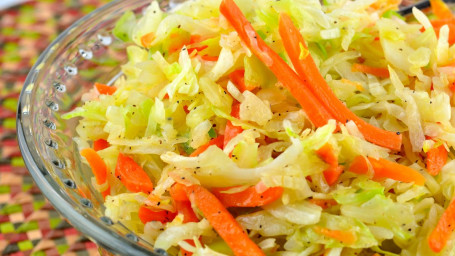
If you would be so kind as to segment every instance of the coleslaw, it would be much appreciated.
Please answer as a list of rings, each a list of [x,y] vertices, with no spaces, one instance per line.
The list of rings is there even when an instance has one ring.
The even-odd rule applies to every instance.
[[[104,197],[107,217],[122,223],[145,240],[173,255],[269,255],[292,256],[317,255],[337,256],[344,255],[454,255],[455,204],[453,200],[455,185],[455,127],[453,95],[455,91],[455,51],[453,33],[455,18],[448,7],[440,0],[432,0],[432,14],[427,14],[415,8],[411,17],[402,17],[396,12],[400,0],[324,0],[322,4],[317,0],[190,0],[164,13],[156,0],[140,15],[126,11],[112,32],[127,44],[128,62],[121,67],[123,74],[112,86],[97,83],[83,98],[83,105],[66,114],[64,118],[79,118],[76,141],[81,151],[82,160],[90,165],[94,174],[93,185]]]

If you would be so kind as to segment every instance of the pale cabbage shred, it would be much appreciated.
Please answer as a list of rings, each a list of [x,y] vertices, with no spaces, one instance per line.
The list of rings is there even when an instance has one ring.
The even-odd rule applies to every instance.
[[[184,223],[180,214],[170,223],[149,222],[144,227],[137,215],[138,207],[148,199],[146,194],[128,192],[113,175],[118,152],[132,156],[149,174],[156,187],[153,194],[161,199],[159,208],[174,211],[167,189],[180,177],[207,187],[239,186],[238,191],[262,181],[268,187],[279,186],[286,188],[280,200],[257,211],[239,215],[236,219],[249,233],[250,237],[269,255],[295,256],[312,255],[370,255],[374,252],[386,255],[437,255],[428,248],[427,238],[455,191],[455,160],[450,152],[448,163],[436,178],[427,174],[419,153],[441,144],[449,148],[455,146],[455,119],[452,115],[451,94],[448,84],[455,79],[453,67],[443,67],[454,59],[455,47],[449,47],[447,26],[443,29],[438,40],[426,16],[418,10],[412,11],[418,23],[409,24],[395,17],[381,18],[386,9],[371,9],[372,4],[382,4],[390,1],[358,0],[325,0],[323,7],[318,0],[245,0],[236,1],[258,32],[274,50],[287,60],[278,31],[278,13],[285,11],[296,21],[322,74],[339,98],[358,115],[376,126],[403,134],[405,138],[405,156],[395,155],[388,150],[366,142],[353,122],[341,126],[341,132],[334,134],[336,122],[314,130],[296,102],[260,61],[252,55],[219,12],[220,0],[197,0],[184,3],[168,13],[163,13],[155,1],[138,20],[130,12],[114,32],[124,40],[137,43],[127,48],[129,62],[121,67],[125,75],[116,81],[117,92],[113,96],[99,95],[93,91],[85,96],[86,104],[67,114],[65,118],[82,117],[77,127],[79,148],[86,147],[91,141],[101,138],[107,139],[111,146],[99,152],[110,170],[111,195],[106,198],[106,216],[122,223],[146,240],[177,255],[179,246],[198,255],[224,255],[232,253],[211,229],[209,223],[203,217],[199,223]],[[358,155],[391,159],[420,171],[427,179],[424,187],[388,180],[379,183],[348,172],[343,173],[336,185],[329,187],[321,174],[327,166],[314,152],[328,142],[339,152],[339,162],[347,168],[354,157]],[[179,153],[183,149],[187,151],[207,143],[212,129],[219,135],[223,134],[227,120],[246,129],[221,150],[213,145],[198,157],[188,157]],[[201,36],[209,47],[196,55],[185,46],[174,53],[168,52],[171,42],[191,34]],[[355,244],[344,244],[313,231],[315,226],[353,232],[357,238]],[[388,67],[391,77],[386,79],[351,71],[352,64],[357,62],[360,56],[366,65]],[[245,81],[258,87],[255,93],[238,91],[227,79],[228,73],[245,67]],[[336,200],[339,205],[325,210],[309,202],[310,197]],[[149,50],[142,47],[140,38],[152,31],[155,37]],[[230,116],[233,97],[240,102],[240,120]],[[453,238],[440,255],[453,255]],[[201,59],[203,54],[220,56],[217,62]],[[278,142],[264,144],[265,136],[276,138]],[[169,40],[169,31],[179,31],[176,38]],[[189,245],[184,239],[194,239],[196,246]],[[232,150],[238,157],[228,157]],[[279,157],[272,157],[272,152],[280,153]],[[435,138],[435,142],[424,136]]]

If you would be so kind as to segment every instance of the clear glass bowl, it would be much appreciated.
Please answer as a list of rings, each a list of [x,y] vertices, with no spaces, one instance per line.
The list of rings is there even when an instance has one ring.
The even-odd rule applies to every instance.
[[[52,204],[70,223],[100,246],[115,254],[128,255],[167,255],[161,250],[154,250],[152,245],[138,237],[120,223],[115,223],[104,215],[102,200],[91,184],[92,175],[88,166],[82,164],[76,145],[73,139],[77,120],[61,120],[61,115],[71,110],[80,104],[81,95],[91,89],[95,81],[110,84],[120,76],[120,65],[126,63],[126,45],[112,36],[111,31],[122,14],[129,9],[140,15],[143,9],[149,5],[151,1],[137,0],[116,0],[81,19],[65,31],[45,50],[29,73],[20,97],[17,118],[17,131],[20,148],[27,167],[40,189]],[[183,0],[177,1],[159,1],[163,10],[169,10]]]

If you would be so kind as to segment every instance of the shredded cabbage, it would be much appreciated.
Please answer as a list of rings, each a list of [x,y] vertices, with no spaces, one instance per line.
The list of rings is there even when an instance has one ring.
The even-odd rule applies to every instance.
[[[455,233],[439,255],[430,249],[428,238],[455,194],[455,123],[453,94],[455,81],[453,33],[451,23],[434,30],[432,22],[435,17],[415,8],[410,16],[402,17],[396,12],[398,1],[372,0],[280,0],[235,0],[264,42],[294,70],[291,58],[286,52],[279,30],[280,13],[288,13],[305,40],[307,48],[300,44],[300,59],[311,57],[337,98],[361,119],[378,128],[395,132],[403,136],[402,151],[393,151],[366,141],[362,124],[351,120],[331,121],[316,128],[284,84],[278,80],[268,67],[274,63],[268,54],[258,58],[219,11],[221,0],[189,0],[168,11],[161,10],[157,0],[139,14],[128,11],[117,22],[111,33],[126,44],[126,62],[120,67],[123,75],[112,84],[117,90],[111,95],[100,94],[95,88],[83,95],[83,103],[61,117],[65,119],[78,118],[75,141],[79,150],[93,146],[96,140],[107,140],[108,147],[97,152],[107,166],[107,182],[88,184],[96,190],[110,189],[104,203],[106,216],[130,229],[145,240],[173,255],[178,255],[179,247],[197,256],[218,256],[235,254],[227,241],[211,229],[214,225],[192,200],[191,208],[199,222],[185,222],[169,190],[177,183],[185,185],[198,184],[208,189],[225,188],[220,195],[244,197],[253,188],[258,195],[247,200],[262,200],[269,188],[280,187],[283,191],[275,201],[253,207],[232,207],[228,209],[235,220],[264,253],[275,256],[310,256],[379,255],[398,256],[455,255]],[[381,167],[368,163],[363,176],[352,172],[350,166],[358,157],[384,159],[410,168],[423,176],[425,184],[421,186],[395,180],[393,175],[379,178],[374,175]],[[130,156],[149,175],[155,190],[149,194],[131,192],[115,174],[119,153]],[[144,205],[156,211],[167,211],[177,217],[168,221],[142,221],[138,210]],[[436,174],[429,174],[431,153],[442,148],[448,157]],[[339,173],[334,182],[329,181],[330,171]],[[357,71],[359,64],[370,71]],[[378,75],[374,70],[387,74]]]

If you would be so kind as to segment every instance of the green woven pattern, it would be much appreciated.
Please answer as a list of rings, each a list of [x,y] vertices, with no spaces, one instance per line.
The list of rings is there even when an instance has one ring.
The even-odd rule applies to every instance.
[[[16,126],[15,113],[18,102],[18,96],[29,70],[40,54],[57,35],[76,20],[110,0],[38,0],[0,12],[0,249],[1,255],[12,255],[16,256],[31,255],[99,255],[96,245],[82,236],[59,215],[46,200],[37,188],[25,167],[17,145],[15,130]]]

